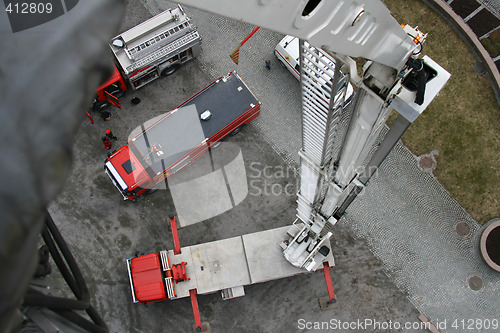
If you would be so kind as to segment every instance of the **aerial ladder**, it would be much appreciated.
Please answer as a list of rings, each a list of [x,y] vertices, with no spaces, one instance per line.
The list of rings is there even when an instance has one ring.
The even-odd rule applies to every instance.
[[[444,86],[451,75],[429,57],[419,58],[426,35],[408,26],[399,25],[381,1],[266,0],[237,2],[226,0],[213,0],[200,2],[195,0],[180,0],[181,3],[300,38],[302,109],[302,148],[299,152],[300,158],[300,188],[298,194],[297,220],[289,233],[291,237],[282,244],[284,256],[294,266],[314,271],[321,265],[316,254],[328,251],[325,245],[333,234],[333,226],[341,217],[352,202],[362,191],[379,166],[408,128],[426,108]],[[342,103],[347,81],[351,81],[357,88],[350,112],[348,130],[340,136],[339,121],[343,111]],[[374,152],[372,148],[393,108],[400,114]],[[359,77],[356,62],[350,57],[362,57],[368,60]],[[331,63],[326,59],[332,59],[335,64],[333,71],[322,70]],[[325,86],[325,74],[330,76],[331,84]]]

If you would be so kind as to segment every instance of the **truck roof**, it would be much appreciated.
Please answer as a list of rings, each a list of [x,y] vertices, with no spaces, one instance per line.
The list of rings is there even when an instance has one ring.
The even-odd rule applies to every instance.
[[[260,102],[257,99],[249,89],[237,73],[234,71],[227,76],[222,77],[213,82],[203,90],[180,105],[179,107],[183,107],[195,104],[199,117],[204,111],[209,110],[212,114],[211,118],[206,121],[199,120],[206,139],[210,138],[225,127],[228,124],[235,120]]]
[[[278,58],[293,75],[296,79],[300,80],[300,72],[299,68],[300,64],[299,41],[299,38],[287,35],[275,46],[275,53]],[[328,90],[331,90],[334,70],[335,70],[336,63],[334,59],[323,55],[321,57],[321,61],[317,61],[307,60],[305,66],[308,67],[317,68],[317,76],[322,82],[324,89],[328,86]],[[348,83],[345,99],[345,107],[352,100],[354,91],[352,84]],[[305,43],[307,48],[311,47],[306,41]]]
[[[213,136],[244,114],[259,102],[236,72],[231,72],[230,75],[217,79],[198,93],[183,103],[176,109],[150,120],[133,131],[138,134],[129,141],[129,146],[135,147],[152,168],[155,173],[161,172],[193,149],[199,146],[207,139]],[[200,115],[208,109],[212,115],[208,120],[201,120]]]
[[[128,75],[166,56],[183,45],[187,45],[192,41],[200,38],[196,29],[192,24],[191,20],[185,13],[180,5],[176,8],[167,10],[136,26],[128,30],[113,38],[109,45],[119,65],[125,73]]]

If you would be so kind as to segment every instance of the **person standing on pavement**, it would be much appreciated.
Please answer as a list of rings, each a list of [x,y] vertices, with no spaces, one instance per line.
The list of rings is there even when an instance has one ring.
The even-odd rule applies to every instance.
[[[271,64],[270,59],[266,59],[265,61],[265,65],[268,70],[272,69],[271,68]]]
[[[113,135],[112,131],[109,129],[108,128],[105,132],[106,137],[111,141],[111,140],[115,140],[116,142],[117,138],[117,137]]]
[[[106,136],[105,136],[101,138],[103,139],[102,140],[104,147],[104,148],[109,150],[111,148],[112,144],[110,139]]]
[[[100,115],[103,120],[105,121],[109,121],[111,118],[111,113],[107,111],[103,110],[104,111],[100,111]]]

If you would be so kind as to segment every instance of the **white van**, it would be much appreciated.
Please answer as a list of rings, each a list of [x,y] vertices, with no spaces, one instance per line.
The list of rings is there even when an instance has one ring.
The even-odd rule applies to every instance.
[[[300,80],[300,65],[299,44],[299,40],[297,37],[286,35],[276,46],[274,52],[276,56],[289,71],[294,75],[297,80]],[[344,103],[344,107],[348,105],[352,101],[354,89],[349,82],[347,89]],[[323,67],[328,71],[332,71],[327,66]],[[325,82],[325,84],[331,86],[331,82]],[[333,61],[330,64],[333,68],[335,64]],[[326,74],[324,79],[330,79]]]

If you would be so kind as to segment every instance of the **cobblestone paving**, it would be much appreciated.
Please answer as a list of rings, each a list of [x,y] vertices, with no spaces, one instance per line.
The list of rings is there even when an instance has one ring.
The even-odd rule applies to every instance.
[[[402,291],[408,293],[410,299],[417,308],[435,322],[447,321],[447,328],[452,332],[451,323],[455,320],[482,319],[497,319],[500,306],[500,277],[484,265],[477,250],[480,226],[447,192],[432,175],[423,174],[418,168],[415,156],[400,143],[382,165],[377,176],[370,182],[365,194],[354,202],[339,224],[348,227],[359,237],[366,240],[376,257],[382,260],[387,271]],[[289,72],[282,68],[273,54],[274,47],[283,36],[261,28],[240,50],[240,64],[236,65],[229,59],[229,54],[254,27],[250,25],[188,8],[189,13],[202,34],[204,52],[198,59],[204,71],[215,77],[236,69],[261,101],[263,106],[261,116],[254,122],[267,142],[282,156],[289,165],[296,166],[298,162],[297,151],[301,148],[300,106],[300,95],[299,84]],[[152,15],[174,5],[148,0],[141,1]],[[467,280],[476,274],[483,280],[483,288],[478,291],[471,290]],[[472,231],[466,237],[460,237],[454,229],[459,222],[466,222]],[[269,72],[263,64],[266,58],[271,58],[272,68]]]
[[[417,308],[434,322],[447,321],[449,330],[453,331],[451,324],[455,321],[479,319],[478,324],[484,319],[498,319],[498,309],[500,305],[500,282],[499,275],[484,264],[478,249],[481,227],[449,194],[433,177],[420,171],[415,156],[400,143],[383,163],[376,177],[371,180],[364,195],[353,203],[341,223],[352,229],[358,237],[366,240],[375,255],[383,261],[386,269],[402,291],[408,294],[411,301]],[[484,287],[478,291],[471,290],[468,280],[474,276],[480,276]],[[470,228],[470,233],[462,238],[456,231],[456,225],[464,221]],[[481,331],[481,326],[474,326],[474,330]]]

